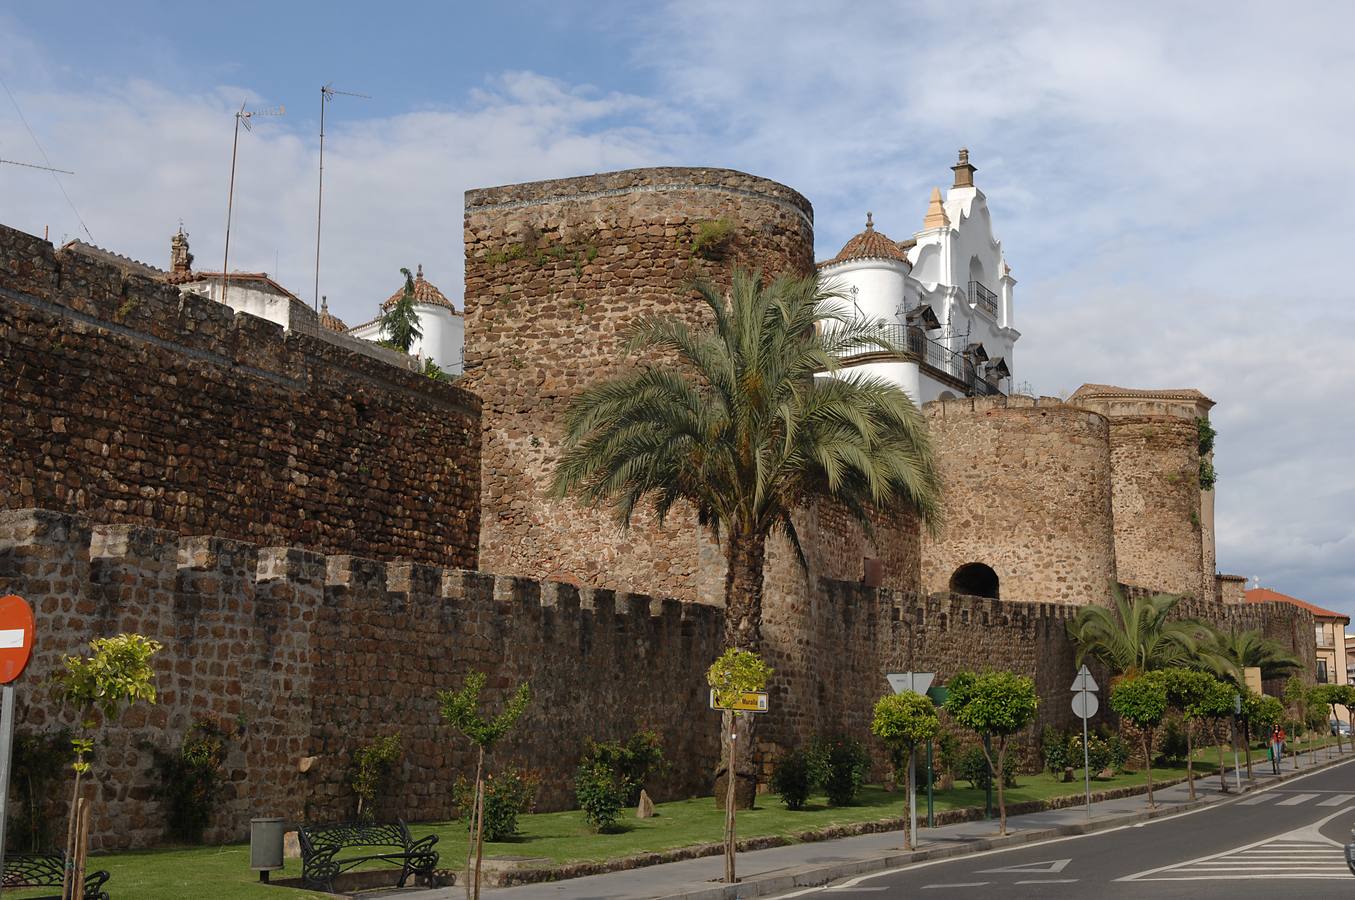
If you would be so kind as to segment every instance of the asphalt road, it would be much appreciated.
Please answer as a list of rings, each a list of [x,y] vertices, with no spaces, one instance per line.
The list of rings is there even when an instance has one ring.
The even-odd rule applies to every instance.
[[[1230,900],[1355,897],[1355,878],[1345,865],[1342,848],[1355,824],[1355,760],[1344,764],[1203,809],[1092,834],[917,865],[783,895],[828,900],[835,895],[954,900],[1093,898],[1226,898]]]

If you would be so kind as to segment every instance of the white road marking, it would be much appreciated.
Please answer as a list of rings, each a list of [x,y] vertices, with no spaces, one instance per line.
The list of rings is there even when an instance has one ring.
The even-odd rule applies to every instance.
[[[881,892],[889,889],[880,885],[875,887],[831,887],[827,890],[834,892]]]
[[[1343,805],[1355,799],[1355,794],[1339,794],[1321,801],[1316,805],[1321,806],[1338,806]]]
[[[1043,879],[1021,880],[1014,883],[1018,885],[1074,883],[1079,879],[1068,878],[1070,879]]]
[[[1319,795],[1312,793],[1301,793],[1283,800],[1279,801],[1277,805],[1284,806],[1290,806],[1299,805],[1317,797]]]
[[[1073,859],[1070,858],[1056,860],[1033,862],[1005,867],[980,870],[976,870],[976,874],[1007,873],[1036,874],[1041,873],[1056,874],[1062,872]]]
[[[1111,834],[1135,826],[1124,825],[1073,835],[1056,837],[1027,844],[1019,844],[966,854],[962,858],[968,860],[1017,851],[1023,851],[1054,844]],[[853,886],[868,880],[896,875],[914,870],[957,862],[957,857],[944,857],[909,864],[857,876],[843,882],[841,886]],[[1218,802],[1204,805],[1178,813],[1173,813],[1154,819],[1153,823],[1164,823],[1195,815],[1238,802],[1225,799]],[[829,886],[815,886],[780,895],[778,900],[785,900],[829,890]],[[1335,766],[1316,770],[1293,777],[1286,784],[1305,780],[1319,774],[1325,774],[1354,760],[1343,760]],[[1260,793],[1271,791],[1272,787],[1260,788]]]
[[[983,886],[991,882],[984,881],[982,882],[954,883],[932,884],[926,885],[921,889],[936,889],[957,888]]]
[[[1250,844],[1206,856],[1121,877],[1116,881],[1193,881],[1202,880],[1303,879],[1349,878],[1344,861],[1343,846],[1321,834],[1320,827],[1335,818],[1355,811],[1355,807],[1347,807],[1317,822]],[[1318,795],[1297,795],[1309,799]]]
[[[1239,805],[1255,805],[1266,802],[1274,798],[1269,794],[1260,794],[1240,801]]]

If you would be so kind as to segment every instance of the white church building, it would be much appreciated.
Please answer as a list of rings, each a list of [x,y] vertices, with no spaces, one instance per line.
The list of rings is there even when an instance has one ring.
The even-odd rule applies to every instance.
[[[909,239],[896,242],[875,228],[872,213],[867,213],[866,229],[849,240],[834,258],[817,264],[818,273],[844,294],[852,317],[879,324],[882,337],[898,352],[887,352],[873,344],[846,348],[843,373],[866,372],[901,386],[917,404],[960,396],[1008,393],[1012,381],[1014,344],[1021,334],[1014,328],[1013,291],[1015,282],[994,233],[985,195],[974,185],[975,168],[962,148],[954,172],[954,182],[943,199],[939,189],[934,189],[920,229]]]

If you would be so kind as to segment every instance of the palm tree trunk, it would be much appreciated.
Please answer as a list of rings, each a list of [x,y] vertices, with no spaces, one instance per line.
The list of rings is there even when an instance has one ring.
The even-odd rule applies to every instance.
[[[758,653],[761,649],[763,578],[766,544],[766,534],[745,534],[733,531],[728,535],[727,568],[725,582],[725,646]]]

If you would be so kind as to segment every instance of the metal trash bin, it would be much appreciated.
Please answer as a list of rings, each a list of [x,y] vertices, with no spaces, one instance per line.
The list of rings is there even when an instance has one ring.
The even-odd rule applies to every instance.
[[[260,882],[267,882],[271,871],[284,869],[283,845],[285,828],[284,819],[280,817],[259,817],[250,819],[250,869],[259,872]]]

